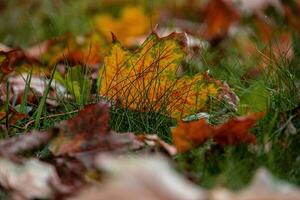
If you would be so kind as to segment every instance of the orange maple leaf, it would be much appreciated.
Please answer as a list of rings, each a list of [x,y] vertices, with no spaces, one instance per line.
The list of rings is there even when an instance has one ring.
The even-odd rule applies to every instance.
[[[228,145],[235,145],[243,143],[256,143],[256,139],[255,135],[251,134],[249,130],[256,122],[258,120],[263,117],[264,113],[253,113],[247,116],[245,116],[232,118],[227,122],[223,124],[216,126],[211,125],[207,123],[205,119],[201,119],[197,121],[185,122],[179,123],[177,127],[173,128],[172,131],[173,141],[175,145],[178,152],[184,152],[192,149],[204,143],[209,139],[212,138],[214,142],[218,144],[222,147]]]

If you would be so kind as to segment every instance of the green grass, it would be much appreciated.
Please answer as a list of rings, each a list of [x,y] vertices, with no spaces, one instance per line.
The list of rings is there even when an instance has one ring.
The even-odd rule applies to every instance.
[[[111,111],[111,119],[110,123],[113,130],[120,132],[134,132],[137,134],[142,134],[146,133],[151,134],[156,133],[159,137],[168,142],[172,142],[170,131],[170,127],[177,125],[174,120],[168,117],[158,113],[143,113],[141,112],[118,108],[113,108]]]

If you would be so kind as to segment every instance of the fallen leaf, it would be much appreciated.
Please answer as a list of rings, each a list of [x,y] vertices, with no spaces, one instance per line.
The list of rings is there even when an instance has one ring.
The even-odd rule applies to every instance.
[[[141,155],[130,155],[119,157],[106,154],[100,154],[95,161],[95,166],[104,173],[102,184],[96,183],[90,184],[75,193],[68,199],[72,200],[91,199],[103,200],[110,199],[114,200],[123,199],[160,200],[202,200],[206,199],[217,200],[229,199],[236,200],[247,200],[254,199],[267,200],[272,199],[279,200],[283,199],[294,200],[299,200],[300,191],[298,187],[275,178],[270,172],[263,168],[258,169],[251,182],[248,186],[238,191],[234,191],[221,187],[216,187],[209,190],[205,190],[200,187],[188,182],[180,176],[171,168],[168,160],[160,156],[150,156],[146,157]]]
[[[33,103],[38,101],[39,97],[43,96],[44,93],[50,81],[49,79],[41,76],[35,75],[31,75],[27,73],[24,73],[20,74],[11,76],[7,79],[10,84],[11,90],[11,94],[13,95],[13,99],[17,99],[17,103],[21,104],[23,96],[26,86],[29,87],[29,90],[26,103]],[[52,79],[50,87],[50,91],[48,94],[46,101],[49,105],[56,106],[58,105],[58,100],[62,98],[66,98],[67,96],[67,91],[65,87],[57,81]],[[26,84],[26,79],[27,81],[30,75],[30,84],[28,81]]]
[[[38,147],[43,144],[48,143],[52,137],[52,134],[44,132],[30,132],[32,133],[27,133],[23,135],[3,140],[0,141],[0,155],[4,157],[16,155],[25,151],[31,150]]]
[[[153,134],[151,135],[147,134],[149,135],[143,134],[145,135],[140,135],[136,136],[136,139],[139,141],[144,143],[149,146],[154,147],[158,147],[162,148],[165,151],[170,155],[172,156],[176,154],[176,148],[173,146],[160,139],[157,135]],[[144,147],[143,145],[142,147]]]
[[[143,36],[149,33],[150,29],[150,24],[151,20],[145,13],[144,9],[139,6],[127,6],[122,10],[119,18],[114,18],[107,14],[98,15],[95,18],[96,29],[103,33],[107,40],[111,40],[111,33],[114,33],[120,40],[124,45],[129,46],[135,44],[136,38]]]
[[[257,34],[260,38],[265,44],[269,43],[274,36],[274,25],[273,21],[266,17],[261,15],[255,15],[254,20],[255,25],[257,29]]]
[[[210,41],[213,43],[215,43],[227,36],[229,30],[233,25],[239,21],[239,13],[231,1],[219,0],[212,0],[207,2],[207,4],[204,10],[204,19],[200,35],[205,39]]]
[[[1,72],[5,75],[6,75],[14,71],[15,70],[15,66],[19,63],[17,62],[27,62],[33,64],[39,63],[37,62],[39,61],[34,58],[27,56],[23,50],[19,49],[14,49],[6,52],[4,51],[0,51],[0,56],[5,56],[5,59],[1,62],[0,67]]]
[[[281,0],[250,0],[252,1],[244,0],[238,0],[240,11],[241,9],[241,12],[248,14],[258,13],[263,11],[264,10],[269,7],[274,7],[277,11],[282,12],[283,12],[283,7],[280,1]]]
[[[99,64],[101,60],[99,52],[101,51],[97,45],[92,45],[89,49],[79,50],[81,49],[67,50],[65,51],[60,58],[58,58],[57,62],[60,63],[66,64],[70,66],[74,66],[79,65],[91,67],[95,66]]]
[[[264,63],[263,65],[273,64],[274,63],[282,61],[283,58],[290,60],[293,58],[294,54],[292,46],[292,35],[290,32],[286,31],[278,30],[278,29],[275,24],[271,19],[264,16],[258,15],[256,15],[254,21],[257,28],[257,34],[261,40],[265,45],[269,45],[271,47],[264,50],[263,55],[259,55],[262,57]]]
[[[5,128],[8,128],[12,125],[16,125],[17,122],[24,119],[28,118],[28,115],[26,114],[21,113],[17,111],[12,107],[9,107],[9,108],[8,112],[3,111],[1,112],[0,110],[0,121],[4,120],[8,120],[6,121],[6,125],[7,125],[9,126]]]
[[[60,178],[62,184],[68,188],[68,189],[65,193],[66,195],[75,193],[76,192],[87,184],[86,177],[87,172],[91,167],[90,165],[89,167],[85,166],[83,162],[76,158],[66,156],[60,157],[61,156],[57,157],[51,157],[48,161],[51,165],[55,167],[58,175]],[[88,159],[90,158],[85,158]]]
[[[12,191],[14,196],[18,196],[20,200],[21,199],[36,199],[53,198],[56,191],[62,191],[66,189],[60,182],[59,178],[56,173],[55,169],[50,165],[34,159],[25,160],[22,164],[18,164],[11,161],[7,159],[0,158],[0,183],[3,188],[7,189]]]
[[[261,168],[257,170],[252,181],[249,186],[237,192],[234,192],[227,189],[223,188],[214,189],[210,191],[210,196],[212,200],[230,199],[233,200],[250,200],[254,199],[265,200],[283,200],[281,199],[290,200],[299,200],[300,192],[299,188],[293,185],[283,181],[276,179],[266,168]]]
[[[11,50],[12,49],[4,44],[0,43],[0,51],[2,51],[6,52]]]
[[[285,60],[289,61],[293,59],[294,55],[293,44],[292,34],[289,32],[282,32],[279,36],[274,38],[272,42],[271,50],[270,50],[269,54],[271,54],[270,58],[272,59],[272,58],[278,62]]]
[[[50,150],[55,156],[72,155],[78,154],[80,157],[80,153],[84,155],[93,152],[110,151],[119,150],[123,148],[129,147],[131,140],[130,135],[113,133],[110,129],[109,124],[109,108],[108,104],[100,103],[95,104],[91,104],[84,107],[78,114],[75,118],[61,122],[53,131],[58,133],[57,137],[54,138],[49,147]]]
[[[300,24],[299,15],[300,7],[300,3],[295,2],[295,5],[292,6],[284,5],[284,13],[287,20],[291,25],[293,27],[299,32],[300,32]]]
[[[155,157],[132,156],[117,158],[106,155],[101,155],[96,159],[96,164],[100,170],[102,170],[108,174],[107,178],[101,186],[96,185],[85,188],[76,195],[70,198],[74,200],[87,199],[104,200],[109,199],[113,200],[126,199],[153,200],[203,200],[207,198],[203,190],[188,182],[176,173],[170,166],[167,160],[162,157],[157,156]]]
[[[240,99],[239,98],[235,93],[232,88],[230,88],[228,84],[225,82],[224,84],[223,82],[222,92],[220,93],[221,97],[218,98],[223,98],[229,105],[232,109],[236,111],[237,110]]]
[[[127,51],[121,46],[119,42],[115,41],[113,45],[110,53],[104,60],[104,66],[100,71],[100,96],[107,97],[117,105],[127,109],[138,110],[142,112],[162,112],[177,119],[193,114],[205,109],[207,105],[209,98],[217,95],[220,88],[220,83],[211,78],[209,79],[199,73],[192,77],[187,76],[177,77],[177,73],[180,62],[185,58],[186,40],[185,34],[173,33],[166,37],[160,38],[153,32],[146,40],[138,50],[134,52]]]
[[[280,180],[272,175],[266,168],[259,168],[255,173],[253,178],[250,184],[246,189],[242,190],[240,194],[245,195],[245,196],[250,195],[248,196],[255,194],[262,197],[265,196],[270,196],[267,198],[271,199],[272,195],[275,199],[282,199],[282,197],[286,199],[290,199],[287,197],[292,197],[296,198],[296,196],[299,200],[300,191],[294,192],[299,189],[295,186],[284,181]],[[278,197],[281,196],[281,198]]]
[[[30,57],[38,59],[49,50],[50,47],[55,44],[55,41],[53,40],[49,40],[45,41],[41,43],[35,45],[30,48],[25,50],[25,54]]]
[[[27,50],[26,51],[27,55],[31,55],[38,56],[44,61],[50,65],[62,65],[66,67],[64,68],[80,65],[84,67],[88,67],[89,69],[96,70],[102,59],[101,53],[106,49],[104,48],[99,48],[103,46],[103,39],[98,32],[94,32],[81,36],[76,36],[69,32],[61,36],[44,42]]]
[[[190,150],[206,142],[210,138],[216,143],[222,146],[229,145],[236,145],[242,143],[256,143],[256,138],[254,134],[249,133],[249,129],[255,124],[257,120],[261,118],[264,115],[261,113],[254,113],[247,116],[241,117],[232,118],[227,122],[223,124],[216,126],[211,125],[207,123],[205,119],[201,119],[197,121],[185,122],[180,122],[177,127],[173,128],[172,131],[173,141],[175,145],[178,152],[182,152]]]
[[[256,136],[250,133],[249,131],[259,119],[263,117],[265,115],[262,113],[254,113],[247,116],[238,117],[229,119],[229,121],[217,127],[217,130],[213,137],[214,141],[222,146],[229,145],[236,145],[242,143],[256,143]]]
[[[14,108],[10,107],[9,110],[9,114],[8,112],[9,118],[8,116],[9,122],[9,124],[15,124],[19,121],[23,119],[29,118],[28,117],[28,115],[26,114],[21,113],[15,110]]]

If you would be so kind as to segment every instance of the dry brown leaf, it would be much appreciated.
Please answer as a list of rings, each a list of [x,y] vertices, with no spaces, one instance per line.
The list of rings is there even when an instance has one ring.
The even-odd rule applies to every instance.
[[[205,190],[192,184],[187,182],[175,173],[169,166],[166,160],[159,157],[151,157],[131,156],[118,158],[102,155],[97,158],[97,167],[108,174],[103,184],[94,184],[83,189],[69,199],[76,200],[86,199],[93,200],[104,200],[108,199],[115,200],[123,199],[142,200],[191,200],[195,199],[200,200],[251,200],[300,200],[300,192],[299,188],[293,185],[277,179],[270,174],[266,169],[262,168],[258,169],[250,185],[239,191],[234,191],[224,188],[216,187],[209,190]]]
[[[245,116],[232,118],[227,122],[221,125],[217,126],[216,132],[213,137],[214,141],[222,146],[229,145],[237,145],[241,143],[256,143],[256,136],[250,133],[249,131],[259,119],[260,119],[265,115],[262,113],[255,113]]]
[[[280,1],[281,0],[250,0],[252,1],[246,0],[238,0],[240,6],[240,10],[244,13],[248,13],[249,14],[261,12],[265,9],[270,6],[275,8],[277,11],[282,12],[283,12],[283,7]]]
[[[43,95],[50,81],[50,80],[40,75],[31,75],[29,90],[27,96],[27,103],[32,103],[30,104],[38,103],[39,98]],[[11,89],[10,94],[12,95],[11,100],[15,100],[16,98],[16,102],[20,104],[23,100],[23,96],[26,86],[26,81],[30,75],[31,74],[25,73],[21,73],[23,74],[14,75],[9,77],[8,80]],[[49,92],[46,100],[47,104],[53,106],[57,106],[58,104],[58,99],[64,98],[68,97],[66,88],[56,80],[52,80],[51,83]],[[0,91],[0,95],[1,93],[3,91]]]
[[[273,22],[269,19],[269,20],[263,16],[261,15],[255,15],[254,22],[256,26],[258,35],[264,43],[269,43],[272,38],[274,35],[274,26]]]
[[[206,197],[203,191],[190,183],[177,174],[170,166],[167,160],[163,159],[162,157],[140,156],[132,156],[117,158],[107,155],[101,155],[96,159],[96,164],[100,170],[102,170],[108,174],[106,181],[102,184],[89,187],[81,191],[75,196],[69,199],[78,200],[84,199],[95,200],[117,200],[121,199],[144,200],[202,200]]]
[[[300,7],[300,3],[298,2],[295,7],[291,7],[286,5],[284,6],[285,16],[288,22],[299,32],[300,32],[300,22],[299,15]]]
[[[52,134],[44,132],[32,132],[19,136],[20,137],[15,137],[0,141],[0,154],[4,157],[15,155],[19,153],[21,153],[25,151],[31,150],[38,147],[43,144],[47,143],[51,138]]]
[[[18,63],[19,62],[26,62],[32,64],[37,64],[38,62],[38,60],[32,57],[27,56],[25,52],[23,50],[19,49],[14,49],[6,52],[4,51],[0,51],[0,57],[1,55],[5,56],[5,58],[0,65],[0,69],[3,74],[5,75],[10,73],[14,71],[16,66]]]
[[[14,197],[19,197],[19,199],[36,199],[53,198],[56,191],[62,191],[67,189],[61,184],[58,176],[54,168],[50,165],[34,159],[27,160],[22,163],[18,164],[11,161],[7,159],[0,158],[0,183],[2,187],[6,189],[11,190]]]
[[[5,123],[7,127],[5,128],[9,128],[9,126],[14,125],[16,125],[17,122],[24,119],[28,118],[28,115],[26,114],[21,113],[17,111],[12,107],[9,107],[9,111],[7,112],[0,112],[0,121],[6,120],[5,121]]]
[[[278,180],[270,174],[270,172],[263,168],[257,169],[257,171],[252,181],[249,186],[237,192],[234,192],[224,188],[217,188],[212,190],[209,195],[211,200],[222,200],[226,199],[235,200],[293,200],[300,200],[300,189],[295,186],[290,184],[283,181]]]
[[[100,50],[98,46],[99,45],[93,45],[89,48],[91,49],[87,49],[81,50],[83,49],[78,49],[68,50],[70,49],[65,50],[65,51],[62,56],[58,58],[57,62],[59,63],[66,64],[69,66],[72,66],[79,65],[91,67],[95,66],[99,64],[101,60],[100,54]]]
[[[145,144],[152,147],[159,147],[163,149],[165,151],[170,155],[172,156],[176,154],[176,148],[173,146],[160,139],[157,135],[153,134],[151,135],[147,135],[146,134],[142,135],[136,136],[136,140],[137,140],[144,143]],[[144,145],[140,146],[143,147],[144,147]]]
[[[114,133],[110,131],[109,122],[109,108],[108,104],[100,103],[95,104],[91,104],[86,106],[79,112],[77,116],[72,119],[64,121],[58,125],[58,135],[51,143],[49,147],[50,151],[56,156],[71,155],[83,153],[107,151],[113,151],[122,149],[128,147],[132,142],[132,138],[131,134],[120,134]]]
[[[28,49],[25,50],[26,55],[33,58],[39,59],[43,54],[47,52],[52,45],[54,45],[55,41],[53,40],[49,40],[45,41],[41,43],[37,44],[33,46]]]

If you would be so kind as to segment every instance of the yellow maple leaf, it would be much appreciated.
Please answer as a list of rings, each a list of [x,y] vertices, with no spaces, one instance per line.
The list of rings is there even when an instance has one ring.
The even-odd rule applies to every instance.
[[[210,96],[216,96],[219,90],[219,85],[215,82],[207,81],[202,74],[198,74],[193,77],[185,76],[181,77],[177,77],[176,72],[178,69],[179,65],[186,55],[185,50],[185,34],[175,33],[163,38],[159,38],[154,32],[145,41],[137,51],[131,52],[123,48],[119,42],[115,42],[112,46],[110,54],[104,60],[104,65],[100,72],[100,95],[104,96],[117,103],[122,107],[145,112],[162,112],[177,119],[196,113],[204,109],[208,101]]]
[[[149,17],[144,13],[144,9],[140,6],[127,6],[122,10],[119,18],[114,18],[110,15],[106,14],[102,14],[95,17],[95,22],[97,30],[103,33],[108,40],[111,38],[111,32],[115,34],[124,45],[129,46],[133,44],[137,37],[143,36],[149,32],[150,28],[150,23],[151,21]]]

